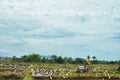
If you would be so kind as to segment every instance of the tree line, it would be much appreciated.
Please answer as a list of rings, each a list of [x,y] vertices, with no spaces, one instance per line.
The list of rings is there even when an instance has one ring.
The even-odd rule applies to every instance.
[[[61,64],[66,63],[75,64],[79,64],[79,63],[83,64],[86,60],[82,58],[77,58],[73,59],[72,57],[65,57],[54,55],[48,56],[50,57],[42,56],[39,54],[28,54],[30,55],[26,55],[22,56],[19,58],[15,56],[14,55],[11,59],[12,62],[27,62],[40,63],[56,63]]]
[[[20,57],[12,56],[14,57],[8,58],[9,61],[16,62],[23,62],[38,63],[51,63],[66,64],[66,63],[73,64],[85,64],[86,62],[86,60],[90,60],[92,64],[120,64],[120,61],[111,61],[97,60],[96,56],[92,56],[92,57],[88,55],[86,58],[88,59],[86,59],[77,57],[77,58],[68,57],[64,57],[55,55],[52,55],[48,57],[44,56],[42,56],[39,54],[31,54],[27,55],[24,55]],[[7,58],[3,58],[6,60],[7,60]]]

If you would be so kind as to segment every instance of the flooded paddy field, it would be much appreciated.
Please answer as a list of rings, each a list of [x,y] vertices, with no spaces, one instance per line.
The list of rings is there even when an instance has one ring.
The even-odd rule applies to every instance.
[[[89,70],[86,72],[77,72],[77,68],[81,65],[77,64],[72,65],[74,64],[48,64],[40,63],[42,64],[24,63],[1,63],[0,66],[0,80],[120,80],[120,74],[117,70],[117,69],[119,65],[112,65],[102,64],[90,65]]]

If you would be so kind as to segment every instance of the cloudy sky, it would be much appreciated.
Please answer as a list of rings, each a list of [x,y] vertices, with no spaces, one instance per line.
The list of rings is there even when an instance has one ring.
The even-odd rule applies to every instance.
[[[95,55],[98,59],[111,60],[119,60],[120,58],[120,0],[0,0],[0,56],[14,56],[12,55],[20,56],[26,54],[34,53],[38,53],[42,55],[50,55],[54,54],[63,56],[80,57],[86,58],[87,55],[91,55],[91,56]]]

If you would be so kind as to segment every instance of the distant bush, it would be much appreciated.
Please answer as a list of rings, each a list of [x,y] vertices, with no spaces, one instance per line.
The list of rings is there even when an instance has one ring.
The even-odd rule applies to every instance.
[[[120,72],[120,65],[117,70],[118,71]]]

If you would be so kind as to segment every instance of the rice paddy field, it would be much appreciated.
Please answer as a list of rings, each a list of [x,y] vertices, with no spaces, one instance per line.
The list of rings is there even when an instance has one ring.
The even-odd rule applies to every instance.
[[[0,80],[43,80],[47,79],[50,80],[51,79],[55,80],[53,79],[62,80],[76,80],[74,79],[81,80],[120,80],[120,72],[117,71],[117,70],[119,66],[120,65],[114,64],[115,65],[111,64],[93,64],[88,66],[88,71],[84,72],[82,71],[78,72],[77,69],[80,65],[81,64],[60,64],[40,63],[39,64],[35,63],[14,63],[10,62],[12,63],[0,63]]]

